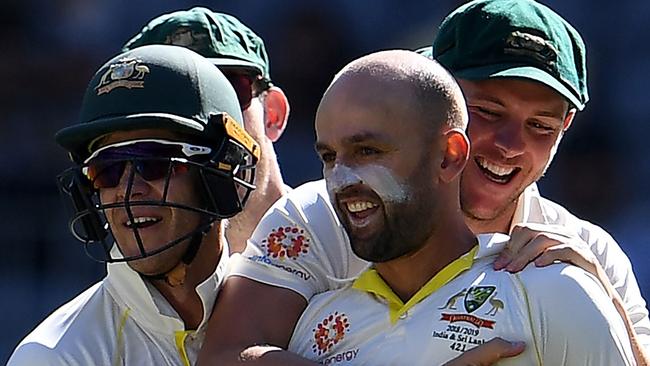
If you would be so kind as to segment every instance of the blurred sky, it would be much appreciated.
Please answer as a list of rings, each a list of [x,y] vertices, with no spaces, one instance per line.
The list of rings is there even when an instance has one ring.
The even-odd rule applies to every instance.
[[[236,15],[265,39],[271,62],[272,79],[287,92],[292,107],[289,127],[277,147],[282,169],[289,184],[294,185],[320,177],[320,166],[313,151],[313,116],[318,100],[334,73],[350,60],[378,49],[415,48],[430,44],[443,17],[464,1],[330,0],[223,1],[147,0],[4,0],[0,17],[0,178],[0,227],[5,237],[5,249],[0,257],[0,319],[6,330],[0,333],[0,362],[6,360],[18,341],[51,311],[103,276],[103,266],[86,258],[81,247],[67,231],[66,216],[55,186],[55,176],[68,166],[64,151],[55,145],[53,135],[59,129],[76,121],[82,94],[95,69],[117,53],[125,41],[137,33],[146,22],[160,14],[199,5]],[[650,256],[650,165],[646,158],[650,154],[647,87],[650,83],[650,1],[544,0],[546,4],[560,13],[582,33],[588,48],[588,70],[591,100],[584,112],[580,113],[561,145],[556,160],[540,184],[541,191],[581,217],[605,227],[616,238],[631,259],[644,295],[650,296],[650,268],[644,260]]]

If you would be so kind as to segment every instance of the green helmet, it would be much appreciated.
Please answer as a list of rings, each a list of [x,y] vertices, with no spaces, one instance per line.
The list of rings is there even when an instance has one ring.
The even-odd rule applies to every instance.
[[[243,119],[235,91],[223,74],[208,61],[193,51],[180,47],[161,45],[151,45],[142,47],[120,54],[109,61],[98,70],[88,85],[82,103],[79,123],[60,130],[56,135],[56,141],[70,153],[74,161],[81,162],[89,155],[96,141],[107,133],[150,128],[161,128],[192,136],[196,136],[197,140],[209,141],[222,137],[220,124],[210,122],[216,117],[228,114],[243,128]]]
[[[99,69],[90,82],[84,96],[78,123],[58,131],[56,141],[68,151],[75,165],[59,176],[59,188],[73,205],[74,213],[69,226],[74,236],[84,242],[87,253],[95,259],[108,262],[133,260],[153,255],[189,239],[191,244],[183,259],[186,264],[192,261],[203,236],[216,220],[231,217],[241,211],[253,189],[255,167],[260,155],[259,145],[244,130],[242,116],[235,91],[222,72],[202,56],[186,48],[166,45],[153,45],[137,48],[114,57]],[[168,207],[190,211],[200,215],[201,223],[196,227],[188,228],[186,233],[148,253],[139,236],[137,225],[131,224],[141,252],[135,255],[116,254],[111,248],[114,241],[120,247],[119,241],[109,239],[112,231],[106,216],[106,210],[121,209],[128,213],[130,222],[134,222],[131,206]],[[99,200],[99,190],[117,187],[124,176],[128,177],[126,192],[130,192],[137,174],[141,179],[153,181],[165,179],[165,193],[169,188],[175,173],[181,168],[194,178],[200,199],[196,206],[169,201],[166,193],[160,198],[131,199],[126,193],[120,201],[107,203]],[[115,132],[140,130],[144,129],[172,131],[175,137],[170,140],[160,139],[136,139],[108,144],[102,138]]]

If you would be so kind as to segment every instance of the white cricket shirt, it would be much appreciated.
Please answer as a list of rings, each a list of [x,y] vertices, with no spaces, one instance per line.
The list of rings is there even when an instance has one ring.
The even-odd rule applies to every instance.
[[[292,352],[327,365],[440,365],[468,350],[497,336],[527,342],[526,350],[519,356],[502,361],[498,365],[601,366],[634,365],[634,358],[623,322],[598,280],[580,268],[559,263],[545,268],[528,267],[517,274],[492,270],[492,262],[509,237],[502,234],[479,234],[479,245],[443,269],[404,304],[373,269],[367,270],[346,287],[314,296],[297,324],[288,349]]]
[[[203,304],[203,318],[197,330],[187,330],[181,318],[167,301],[158,291],[125,263],[108,264],[106,277],[55,311],[20,342],[8,362],[9,366],[37,365],[41,366],[54,365],[80,366],[99,365],[180,365],[189,366],[195,363],[204,338],[205,330],[217,294],[227,269],[229,247],[222,235],[223,248],[221,257],[214,273],[195,288]]]
[[[302,185],[280,199],[267,212],[255,230],[244,253],[232,257],[230,275],[242,276],[264,283],[293,290],[308,300],[315,294],[339,288],[345,283],[344,279],[355,277],[368,267],[368,263],[355,256],[350,247],[347,236],[330,203],[324,180],[319,180]],[[533,223],[562,226],[569,232],[579,236],[592,250],[624,302],[640,340],[646,349],[650,349],[650,322],[645,302],[641,294],[629,260],[616,241],[601,228],[576,217],[559,205],[540,196],[537,187],[534,183],[526,189],[519,200],[512,224]]]

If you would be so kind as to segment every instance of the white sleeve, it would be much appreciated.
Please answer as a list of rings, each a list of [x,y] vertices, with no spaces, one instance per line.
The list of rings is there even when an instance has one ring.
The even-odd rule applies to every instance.
[[[293,290],[308,300],[315,294],[343,286],[342,280],[356,275],[367,265],[351,252],[347,237],[329,201],[323,180],[304,184],[286,195],[276,202],[263,217],[248,242],[245,251],[239,256],[234,256],[230,265],[229,276],[242,276],[263,283]]]
[[[43,344],[32,342],[27,343],[21,343],[14,351],[8,361],[7,366],[43,365],[44,366],[68,366],[77,365],[77,363],[72,363],[68,362],[54,349],[49,348]]]
[[[599,261],[606,273],[611,283],[620,296],[624,303],[626,311],[633,323],[635,332],[644,348],[650,352],[650,321],[645,301],[642,296],[629,259],[614,239],[609,234],[599,227],[590,223],[586,223],[585,230],[581,233],[581,237],[587,242]]]
[[[634,358],[624,324],[609,298],[596,278],[580,268],[564,264],[557,264],[542,268],[529,267],[516,276],[528,306],[529,319],[533,333],[534,345],[528,345],[534,348],[540,365],[567,366],[602,366],[635,365]]]

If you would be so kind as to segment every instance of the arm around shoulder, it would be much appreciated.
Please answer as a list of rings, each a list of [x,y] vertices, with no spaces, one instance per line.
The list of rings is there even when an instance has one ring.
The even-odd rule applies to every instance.
[[[247,363],[266,365],[289,365],[312,364],[284,350],[287,346],[296,323],[307,304],[302,296],[290,290],[265,284],[244,277],[230,276],[221,290],[210,320],[206,338],[199,356],[198,365],[229,365]]]

